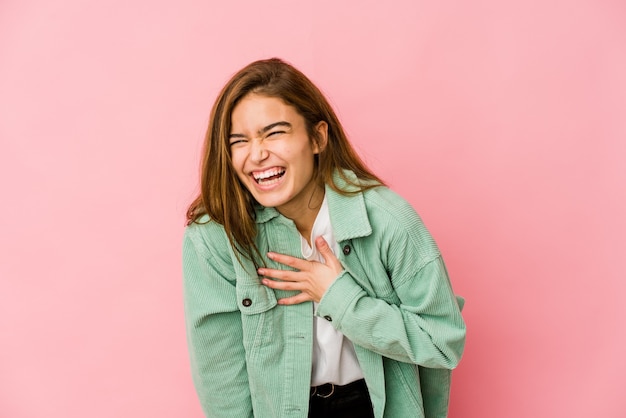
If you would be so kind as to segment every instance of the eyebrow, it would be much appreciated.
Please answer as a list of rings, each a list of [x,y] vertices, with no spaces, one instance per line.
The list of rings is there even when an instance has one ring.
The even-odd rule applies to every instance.
[[[287,128],[291,128],[292,126],[289,122],[285,121],[279,121],[270,124],[260,129],[257,133],[259,134],[263,134],[278,126],[282,126]],[[245,135],[238,133],[233,133],[229,135],[229,138],[245,138]]]

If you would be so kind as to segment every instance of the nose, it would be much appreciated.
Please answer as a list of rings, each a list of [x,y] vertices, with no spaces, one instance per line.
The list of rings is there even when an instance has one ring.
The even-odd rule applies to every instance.
[[[265,146],[261,141],[257,140],[253,140],[250,149],[250,158],[253,162],[258,163],[262,161],[268,157],[268,152]]]

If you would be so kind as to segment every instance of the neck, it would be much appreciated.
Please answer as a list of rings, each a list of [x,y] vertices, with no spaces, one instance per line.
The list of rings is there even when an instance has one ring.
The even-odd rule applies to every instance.
[[[282,215],[290,219],[295,223],[296,227],[300,233],[305,239],[310,240],[312,228],[323,201],[325,191],[324,188],[318,185],[313,181],[303,192],[305,198],[301,199],[296,205],[285,207],[277,208]]]

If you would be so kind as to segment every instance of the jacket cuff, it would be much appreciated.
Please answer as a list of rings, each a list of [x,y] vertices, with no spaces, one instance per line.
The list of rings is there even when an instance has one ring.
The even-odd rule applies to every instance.
[[[353,305],[355,301],[364,290],[357,284],[347,270],[344,270],[331,285],[327,290],[320,301],[317,308],[316,315],[324,318],[330,321],[336,329],[340,329],[340,325],[344,315],[349,307]]]

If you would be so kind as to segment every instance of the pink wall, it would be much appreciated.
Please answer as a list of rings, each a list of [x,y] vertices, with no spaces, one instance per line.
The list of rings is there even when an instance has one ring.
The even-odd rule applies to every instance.
[[[281,1],[213,2],[199,1],[85,1],[0,0],[0,418],[201,417],[191,382],[183,326],[180,267],[180,246],[185,208],[195,191],[198,154],[209,110],[218,89],[235,70],[254,59],[279,55],[300,67],[329,94],[358,149],[376,170],[417,207],[444,251],[456,290],[468,299],[465,314],[469,328],[466,356],[455,373],[451,418],[626,417],[623,382],[626,371],[626,252],[626,7],[623,1],[368,1]]]

